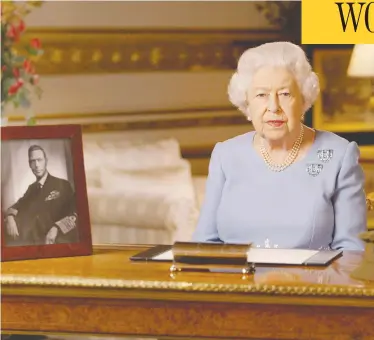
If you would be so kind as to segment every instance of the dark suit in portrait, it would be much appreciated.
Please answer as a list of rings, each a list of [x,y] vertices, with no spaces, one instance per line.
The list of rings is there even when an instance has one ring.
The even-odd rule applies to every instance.
[[[5,240],[7,246],[15,246],[36,245],[66,243],[73,243],[79,241],[78,228],[77,229],[78,220],[76,210],[76,205],[75,194],[70,184],[67,180],[55,177],[48,173],[46,169],[46,159],[44,150],[35,146],[29,152],[30,162],[30,166],[37,180],[29,186],[24,195],[6,211],[5,216],[7,224],[7,231]],[[39,166],[38,159],[41,165]]]
[[[58,231],[55,243],[72,243],[78,241],[77,224],[77,218],[75,210],[75,195],[68,181],[52,176],[49,173],[44,184],[41,188],[36,181],[29,186],[25,194],[7,211],[7,215],[16,214],[15,218],[18,228],[19,236],[14,240],[9,240],[11,245],[38,245],[46,243],[46,235],[53,226],[58,226]]]

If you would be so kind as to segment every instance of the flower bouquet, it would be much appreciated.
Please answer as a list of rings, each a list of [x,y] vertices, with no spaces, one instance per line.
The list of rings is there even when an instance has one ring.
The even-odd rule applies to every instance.
[[[34,38],[25,45],[21,40],[21,35],[26,31],[24,17],[31,12],[33,8],[41,6],[42,1],[3,1],[1,4],[1,108],[3,116],[6,105],[11,105],[15,108],[21,107],[26,109],[31,107],[31,95],[33,91],[40,99],[42,91],[38,84],[38,75],[35,69],[35,63],[43,53],[40,40],[38,38]],[[35,119],[29,116],[26,124],[31,125],[35,124]]]

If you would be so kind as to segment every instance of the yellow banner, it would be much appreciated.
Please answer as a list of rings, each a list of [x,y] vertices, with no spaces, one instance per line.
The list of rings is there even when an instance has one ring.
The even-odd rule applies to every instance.
[[[357,1],[323,0],[302,0],[302,44],[374,44],[374,1],[362,0]]]

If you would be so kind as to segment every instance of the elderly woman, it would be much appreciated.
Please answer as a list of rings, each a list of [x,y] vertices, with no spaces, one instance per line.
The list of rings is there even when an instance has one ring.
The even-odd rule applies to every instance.
[[[330,132],[311,129],[303,124],[304,115],[314,102],[319,92],[319,84],[317,76],[312,70],[303,50],[294,44],[286,42],[273,42],[248,50],[240,57],[237,70],[232,76],[228,89],[230,101],[241,110],[253,124],[254,130],[215,145],[211,156],[205,198],[193,240],[198,242],[251,243],[256,247],[279,248],[363,250],[364,246],[358,237],[359,233],[365,231],[367,222],[363,172],[359,164],[359,150],[356,142],[350,142]]]

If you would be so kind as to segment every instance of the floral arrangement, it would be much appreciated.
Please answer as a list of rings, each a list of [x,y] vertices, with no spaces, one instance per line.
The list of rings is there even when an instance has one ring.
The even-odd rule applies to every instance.
[[[6,105],[11,104],[16,108],[20,107],[27,108],[31,106],[30,96],[32,90],[40,98],[42,93],[41,89],[38,85],[38,75],[34,66],[36,61],[43,53],[40,40],[34,37],[28,44],[21,42],[21,35],[26,31],[24,17],[31,12],[33,8],[38,7],[42,5],[42,1],[3,1],[1,4],[1,105],[2,113]]]

